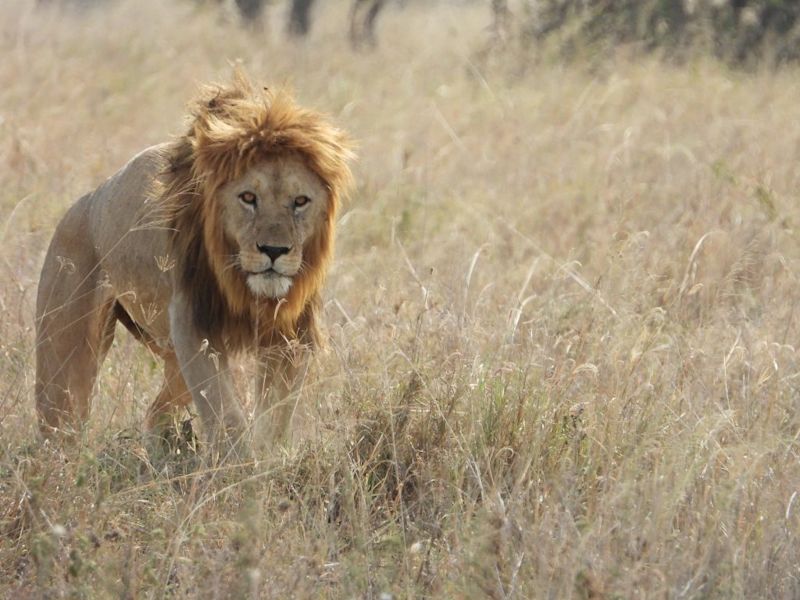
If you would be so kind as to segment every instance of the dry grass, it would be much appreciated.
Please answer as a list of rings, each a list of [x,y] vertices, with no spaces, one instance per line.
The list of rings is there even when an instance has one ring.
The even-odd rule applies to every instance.
[[[10,0],[0,6],[0,271],[0,594],[4,597],[352,597],[635,598],[800,597],[800,360],[798,356],[800,181],[800,79],[797,72],[742,74],[705,62],[681,68],[630,60],[600,72],[548,65],[509,68],[471,61],[487,20],[486,7],[410,7],[385,15],[378,52],[357,56],[346,48],[343,5],[304,44],[291,43],[274,31],[254,35],[186,3],[131,0],[80,16],[34,10],[28,1]],[[65,454],[39,443],[33,416],[33,304],[39,268],[52,229],[67,205],[145,146],[181,129],[182,106],[200,81],[224,78],[236,58],[266,81],[292,81],[302,101],[329,112],[360,140],[359,189],[339,227],[338,259],[326,292],[331,351],[319,357],[303,394],[308,410],[293,446],[242,474],[214,478],[204,472],[172,477],[151,470],[136,432],[161,376],[157,365],[122,332],[103,368],[84,445]]]

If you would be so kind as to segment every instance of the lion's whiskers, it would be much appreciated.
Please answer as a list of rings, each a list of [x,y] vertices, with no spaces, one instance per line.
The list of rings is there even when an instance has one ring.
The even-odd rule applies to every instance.
[[[233,268],[242,268],[241,259],[239,253],[235,254],[231,254],[226,257],[225,265],[222,272],[225,273],[229,270]]]

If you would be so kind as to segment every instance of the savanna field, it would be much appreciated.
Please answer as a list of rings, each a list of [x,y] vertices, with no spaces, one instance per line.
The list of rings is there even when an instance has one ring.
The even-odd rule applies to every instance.
[[[703,57],[680,64],[624,51],[604,62],[538,60],[512,46],[487,51],[487,4],[410,3],[381,15],[378,48],[354,53],[346,38],[347,2],[318,6],[309,38],[287,39],[280,2],[269,9],[263,29],[243,28],[213,4],[124,0],[84,13],[9,0],[0,5],[0,592],[3,598],[800,598],[800,301],[800,68],[736,70]],[[204,81],[227,81],[236,62],[265,85],[292,85],[300,102],[326,112],[358,141],[357,186],[338,223],[337,256],[324,293],[329,347],[317,356],[301,390],[292,443],[243,468],[151,464],[141,438],[144,413],[161,386],[160,364],[121,327],[96,385],[91,419],[77,448],[41,443],[34,410],[34,304],[41,263],[55,225],[68,206],[144,148],[183,131],[184,106]],[[249,407],[248,362],[241,362],[239,397]]]

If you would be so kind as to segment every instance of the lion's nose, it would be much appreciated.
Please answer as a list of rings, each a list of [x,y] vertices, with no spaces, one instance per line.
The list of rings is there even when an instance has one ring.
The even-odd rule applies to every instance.
[[[292,249],[289,247],[279,247],[257,244],[257,247],[259,251],[267,255],[273,262],[283,255],[288,253]]]

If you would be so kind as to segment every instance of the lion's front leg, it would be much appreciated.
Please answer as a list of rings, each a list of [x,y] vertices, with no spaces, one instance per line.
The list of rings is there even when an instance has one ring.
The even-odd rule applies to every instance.
[[[211,346],[208,339],[194,325],[189,307],[182,296],[177,296],[170,305],[170,334],[183,378],[200,415],[211,450],[213,459],[226,460],[233,459],[246,460],[250,458],[246,420],[236,399],[227,357],[224,352]]]
[[[308,364],[308,350],[296,342],[283,347],[263,348],[259,350],[255,390],[256,399],[254,436],[258,446],[263,447],[272,446],[287,442],[290,423],[299,399],[299,390],[305,378]]]

